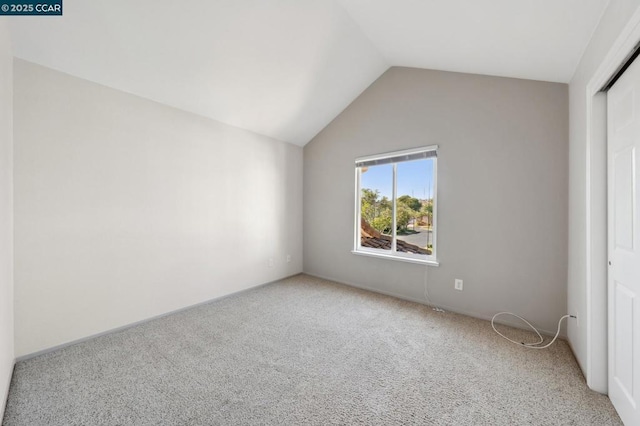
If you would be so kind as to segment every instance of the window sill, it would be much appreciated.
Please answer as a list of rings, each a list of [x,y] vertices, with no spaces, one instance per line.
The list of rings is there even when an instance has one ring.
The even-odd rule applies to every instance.
[[[380,258],[390,260],[424,265],[429,266],[439,266],[439,262],[434,259],[425,259],[425,260],[413,258],[403,257],[390,255],[379,253],[364,251],[352,250],[351,253],[362,256]]]

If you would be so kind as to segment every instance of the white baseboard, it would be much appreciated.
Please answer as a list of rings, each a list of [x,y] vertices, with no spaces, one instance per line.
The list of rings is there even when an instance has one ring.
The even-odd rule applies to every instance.
[[[7,383],[4,386],[3,393],[1,394],[2,398],[0,401],[0,423],[2,423],[8,400],[9,392],[15,367],[17,361],[14,359],[11,369],[11,374],[9,375]]]
[[[303,274],[310,276],[340,284],[365,290],[421,304],[440,308],[446,311],[471,317],[491,322],[492,316],[485,315],[466,311],[440,304],[436,304],[428,305],[425,300],[414,298],[391,292],[370,287],[365,285],[348,282],[329,277],[311,273],[305,272]],[[529,328],[518,322],[513,322],[495,319],[495,323],[520,329],[529,330]],[[552,337],[556,334],[555,330],[553,331],[538,329],[541,334]],[[566,336],[561,334],[558,339],[566,340]]]
[[[203,305],[261,287],[298,275],[303,274],[339,284],[348,286],[417,303],[427,305],[425,300],[410,297],[392,292],[381,290],[356,283],[348,282],[330,277],[312,273],[302,272],[275,280],[260,284],[235,292],[201,302],[122,326],[118,327],[48,348],[18,357],[13,364],[26,360],[70,346],[88,341],[98,337],[122,331],[135,326]],[[491,317],[473,312],[469,312],[448,306],[439,304],[435,304],[432,306],[451,312],[488,321],[490,321]],[[499,320],[495,320],[496,324],[497,323],[522,329],[527,329],[522,324]],[[540,333],[549,336],[555,336],[555,331],[543,330],[539,329]],[[8,385],[6,392],[8,396]]]
[[[77,339],[58,345],[17,357],[16,363],[65,348],[70,346],[88,341],[99,337],[118,332],[158,319],[181,312],[203,305],[252,290],[299,275],[302,273],[295,274],[257,285],[231,293],[181,308],[171,311],[118,327]]]

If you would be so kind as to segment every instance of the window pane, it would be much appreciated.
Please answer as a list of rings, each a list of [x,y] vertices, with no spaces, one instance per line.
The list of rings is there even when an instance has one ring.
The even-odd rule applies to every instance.
[[[387,250],[391,250],[392,238],[392,198],[393,176],[393,165],[389,164],[379,166],[363,167],[360,169],[361,173],[361,246],[363,247]]]
[[[431,255],[433,244],[433,209],[434,187],[434,158],[397,163],[397,251],[422,255]]]

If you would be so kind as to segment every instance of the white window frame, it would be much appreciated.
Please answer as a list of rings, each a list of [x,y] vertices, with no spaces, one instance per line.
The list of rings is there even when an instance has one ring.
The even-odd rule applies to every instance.
[[[352,251],[354,254],[427,265],[438,266],[437,253],[437,157],[438,145],[432,145],[423,147],[391,152],[356,158],[355,163],[357,164],[363,162],[417,154],[428,152],[436,152],[435,156],[431,157],[433,161],[433,219],[432,232],[433,236],[432,249],[432,254],[428,256],[402,252],[397,252],[396,247],[397,238],[396,231],[397,177],[397,165],[403,161],[393,162],[392,204],[392,243],[391,250],[385,250],[366,247],[361,246],[361,171],[361,167],[355,166],[355,195],[354,248]]]

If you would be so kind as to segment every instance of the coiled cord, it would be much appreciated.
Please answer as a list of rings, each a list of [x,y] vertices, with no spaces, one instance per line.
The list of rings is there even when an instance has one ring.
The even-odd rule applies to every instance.
[[[552,345],[557,339],[560,333],[561,325],[562,321],[566,318],[577,318],[576,316],[568,314],[561,317],[558,323],[557,331],[555,335],[551,341],[547,344],[543,346],[539,346],[544,342],[544,338],[541,334],[532,324],[522,317],[516,314],[509,312],[499,312],[492,317],[491,321],[491,325],[494,331],[499,335],[505,339],[513,343],[526,348],[531,349],[545,349]],[[501,315],[510,315],[518,318],[528,325],[537,335],[540,340],[538,342],[532,343],[519,342],[511,339],[506,336],[498,331],[494,325],[494,321],[496,317]]]

